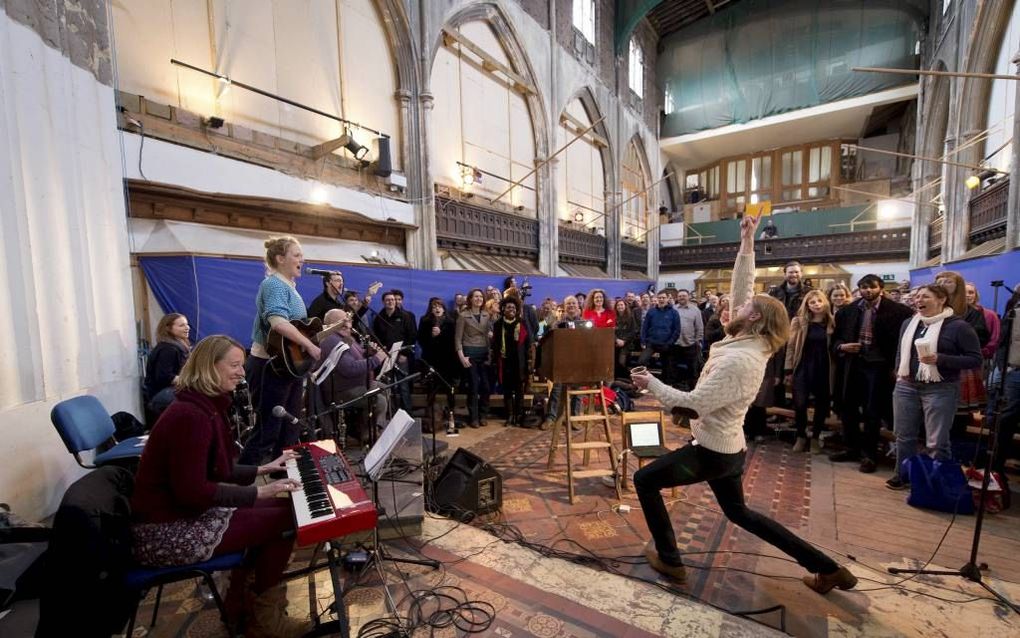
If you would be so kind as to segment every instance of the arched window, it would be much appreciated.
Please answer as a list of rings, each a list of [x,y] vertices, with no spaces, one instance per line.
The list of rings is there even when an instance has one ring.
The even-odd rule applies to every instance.
[[[988,106],[986,126],[988,130],[988,136],[984,145],[984,153],[990,166],[1008,172],[1011,164],[1016,90],[1016,81],[1001,79],[995,79],[992,83]],[[1017,44],[1020,40],[1020,2],[1013,6],[1009,22],[1000,45],[994,73],[1013,75],[1016,71],[1016,66],[1010,61],[1017,53]]]
[[[602,150],[606,145],[606,141],[590,132],[568,147],[560,157],[563,158],[557,171],[559,202],[558,208],[560,220],[589,229],[593,228],[604,234],[605,222],[605,169],[602,157]],[[570,103],[561,117],[561,134],[559,144],[564,144],[591,125],[592,120],[579,98]]]
[[[650,193],[646,191],[651,181],[641,157],[641,152],[636,141],[632,140],[628,146],[622,165],[622,197],[624,202],[619,212],[621,238],[644,243],[648,224],[648,214],[651,208]],[[638,192],[643,194],[635,196]]]
[[[629,59],[629,87],[639,98],[643,98],[644,71],[643,52],[636,38],[631,38],[630,42]]]
[[[432,164],[436,183],[492,199],[534,168],[535,152],[533,128],[526,100],[519,87],[501,75],[490,72],[476,53],[456,42],[447,42],[436,54],[431,76],[431,84],[435,99],[432,123]],[[512,65],[492,28],[484,21],[470,21],[458,27],[460,35],[498,63],[510,69]],[[536,215],[535,179],[533,175],[500,200],[531,216]]]

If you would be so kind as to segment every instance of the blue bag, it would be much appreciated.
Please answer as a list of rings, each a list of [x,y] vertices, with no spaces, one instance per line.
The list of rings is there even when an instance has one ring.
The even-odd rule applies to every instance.
[[[902,468],[910,483],[910,494],[907,499],[907,504],[916,507],[957,514],[973,514],[974,510],[972,495],[965,476],[959,463],[951,460],[934,460],[926,454],[918,454],[903,461]]]

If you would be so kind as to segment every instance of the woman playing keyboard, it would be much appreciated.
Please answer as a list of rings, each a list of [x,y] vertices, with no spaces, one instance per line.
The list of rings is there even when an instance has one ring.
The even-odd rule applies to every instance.
[[[297,636],[308,630],[311,624],[286,617],[286,591],[280,580],[292,552],[294,526],[290,498],[274,498],[280,494],[300,489],[300,482],[288,478],[256,486],[255,478],[281,469],[294,454],[288,450],[269,464],[259,466],[234,464],[235,449],[228,418],[232,390],[244,376],[244,349],[230,337],[219,335],[204,338],[193,349],[178,378],[176,399],[159,418],[148,440],[139,465],[132,502],[135,558],[143,565],[158,567],[193,564],[218,555],[248,550],[255,597],[248,603],[244,594],[249,570],[234,571],[225,602],[235,622],[247,615],[246,636]]]

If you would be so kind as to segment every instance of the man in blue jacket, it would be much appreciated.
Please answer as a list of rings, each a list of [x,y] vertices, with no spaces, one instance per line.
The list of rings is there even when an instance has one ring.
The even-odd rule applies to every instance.
[[[662,370],[663,383],[672,384],[674,372],[670,354],[671,348],[680,335],[680,323],[679,316],[668,304],[668,296],[663,290],[656,295],[656,305],[648,309],[642,322],[640,339],[642,347],[639,364],[643,366],[648,366],[654,353],[659,353]]]

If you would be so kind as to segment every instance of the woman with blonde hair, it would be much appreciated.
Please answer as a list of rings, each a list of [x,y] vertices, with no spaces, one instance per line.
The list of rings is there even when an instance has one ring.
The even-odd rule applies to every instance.
[[[793,448],[793,452],[803,452],[808,446],[806,435],[808,409],[811,397],[813,400],[814,414],[810,448],[812,453],[820,452],[819,437],[829,413],[831,390],[830,383],[832,368],[830,341],[834,328],[834,319],[826,295],[818,290],[811,290],[805,295],[800,308],[791,323],[790,340],[786,349],[785,370],[792,390],[795,413],[796,441]]]
[[[256,486],[255,478],[283,469],[287,460],[296,456],[289,450],[265,466],[236,464],[228,414],[232,392],[244,375],[244,349],[236,340],[220,334],[204,338],[196,345],[176,380],[177,398],[162,414],[151,433],[139,462],[132,499],[134,556],[143,565],[163,568],[203,562],[215,556],[242,551],[250,552],[254,599],[244,600],[248,570],[234,572],[226,598],[228,610],[234,622],[247,613],[249,623],[245,634],[264,636],[299,636],[311,627],[286,615],[286,591],[280,580],[292,553],[294,523],[290,500],[274,497],[301,488],[300,482],[287,478]]]
[[[685,574],[670,518],[661,494],[663,488],[707,481],[724,513],[729,520],[788,554],[811,573],[802,580],[812,590],[824,595],[833,588],[852,589],[858,581],[852,573],[775,521],[748,508],[744,496],[742,482],[747,447],[742,427],[744,415],[758,393],[770,358],[785,345],[789,334],[788,312],[782,302],[764,294],[754,294],[754,238],[758,219],[746,215],[741,222],[741,242],[731,280],[733,316],[726,328],[727,338],[714,345],[696,387],[690,392],[675,390],[645,372],[631,373],[632,382],[640,388],[647,388],[666,408],[679,407],[691,409],[699,415],[690,421],[694,440],[689,444],[660,457],[634,474],[634,483],[652,539],[645,549],[645,556],[652,568],[674,580],[683,581]]]
[[[275,332],[296,343],[315,361],[320,357],[320,348],[292,325],[289,321],[307,318],[305,303],[296,289],[296,279],[301,275],[304,259],[301,245],[295,238],[288,236],[270,237],[264,242],[267,275],[260,284],[256,298],[256,315],[253,322],[251,355],[246,364],[246,376],[258,417],[256,427],[241,453],[240,462],[255,465],[267,459],[278,457],[283,448],[298,443],[299,427],[273,414],[274,407],[280,405],[292,414],[299,413],[301,404],[302,379],[278,373],[269,365],[270,357],[267,347],[270,332]]]
[[[833,315],[841,309],[851,303],[853,299],[852,293],[847,285],[841,282],[837,282],[828,290],[828,301]]]
[[[157,325],[156,334],[157,343],[148,355],[143,389],[147,412],[147,420],[150,427],[154,424],[157,417],[173,401],[174,395],[173,383],[184,365],[191,349],[189,338],[190,328],[187,317],[182,314],[172,312],[163,316]]]

